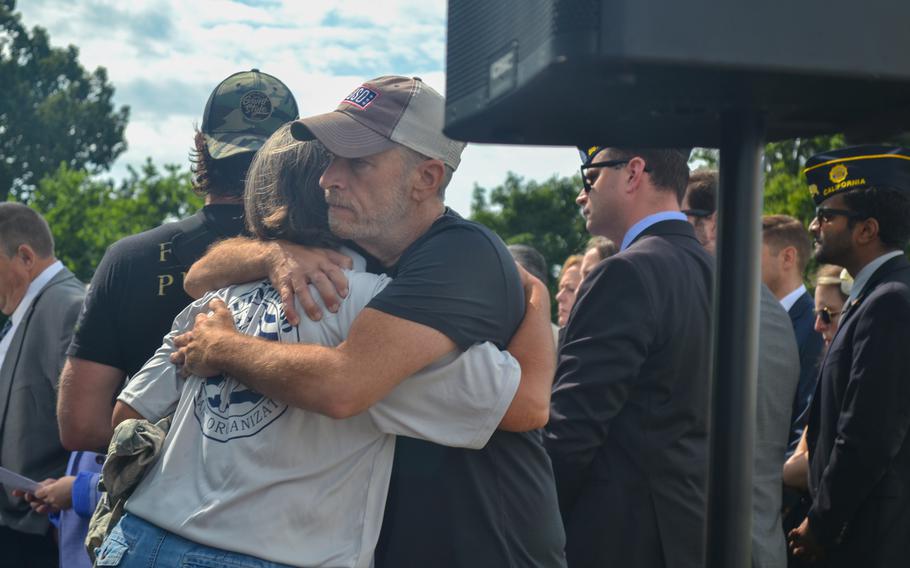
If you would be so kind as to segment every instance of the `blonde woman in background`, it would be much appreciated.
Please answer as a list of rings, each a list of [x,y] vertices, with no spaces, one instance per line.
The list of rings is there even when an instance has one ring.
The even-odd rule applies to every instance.
[[[582,255],[575,254],[568,257],[563,264],[559,277],[556,298],[558,306],[557,311],[557,322],[560,327],[565,326],[572,308],[575,302],[577,289],[581,282],[582,278],[581,271]]]

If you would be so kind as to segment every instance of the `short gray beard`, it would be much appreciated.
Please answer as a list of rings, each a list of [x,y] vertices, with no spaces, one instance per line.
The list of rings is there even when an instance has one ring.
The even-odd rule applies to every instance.
[[[404,196],[400,195],[398,199],[393,200],[384,210],[371,212],[369,218],[360,220],[354,223],[345,221],[341,221],[334,217],[329,209],[329,226],[332,233],[341,238],[356,241],[366,241],[375,240],[379,237],[394,234],[400,226],[401,222],[408,214],[408,203]],[[400,187],[398,193],[404,193]]]

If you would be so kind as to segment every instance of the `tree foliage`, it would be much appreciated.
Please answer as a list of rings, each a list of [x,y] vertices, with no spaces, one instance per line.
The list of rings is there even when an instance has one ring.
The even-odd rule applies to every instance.
[[[11,198],[28,203],[40,179],[55,170],[62,161],[74,170],[87,169],[91,174],[105,170],[126,147],[123,135],[128,118],[128,107],[115,109],[112,100],[114,89],[108,81],[105,69],[100,67],[89,74],[78,61],[78,49],[72,45],[64,49],[50,46],[47,32],[38,26],[29,31],[22,25],[20,13],[14,12],[16,0],[1,0],[0,5],[0,133],[0,201]]]
[[[86,170],[76,170],[63,163],[51,174],[41,180],[29,205],[44,216],[51,228],[55,241],[57,255],[82,281],[89,281],[108,246],[122,237],[150,229],[166,221],[187,216],[202,206],[203,199],[193,192],[190,173],[172,165],[164,166],[163,171],[148,161],[138,170],[129,167],[129,177],[116,186],[113,182],[94,179]]]
[[[567,177],[553,177],[543,182],[526,181],[510,171],[504,183],[490,190],[475,186],[470,218],[491,228],[508,244],[524,244],[532,246],[542,253],[552,271],[562,263],[568,255],[581,251],[590,236],[586,231],[584,221],[575,202],[581,183],[579,176]],[[551,291],[555,291],[556,283],[551,278],[550,285]]]

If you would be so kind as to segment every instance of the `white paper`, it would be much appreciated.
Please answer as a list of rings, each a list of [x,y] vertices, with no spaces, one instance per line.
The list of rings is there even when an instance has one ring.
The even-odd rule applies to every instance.
[[[40,487],[39,483],[26,477],[0,466],[0,484],[4,485],[8,490],[19,489],[32,493]]]

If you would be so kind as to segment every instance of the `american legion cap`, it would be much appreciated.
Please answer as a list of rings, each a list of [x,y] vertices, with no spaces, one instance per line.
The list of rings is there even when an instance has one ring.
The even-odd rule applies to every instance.
[[[334,111],[301,119],[292,125],[291,133],[298,140],[319,140],[332,153],[344,158],[359,158],[385,151],[399,144],[431,158],[439,159],[454,170],[458,167],[465,144],[446,137],[442,132],[444,121],[444,98],[420,79],[400,76],[383,76],[364,83],[343,99]]]
[[[287,86],[274,76],[253,69],[230,75],[215,88],[208,99],[204,112],[201,130],[205,138],[206,146],[212,159],[221,159],[242,153],[257,151],[269,137],[283,125],[299,117],[296,101]]]
[[[899,147],[875,145],[863,145],[828,151],[813,156],[808,159],[803,173],[806,177],[810,193],[816,205],[820,204],[831,196],[853,190],[879,186],[887,186],[910,193],[910,151]]]

